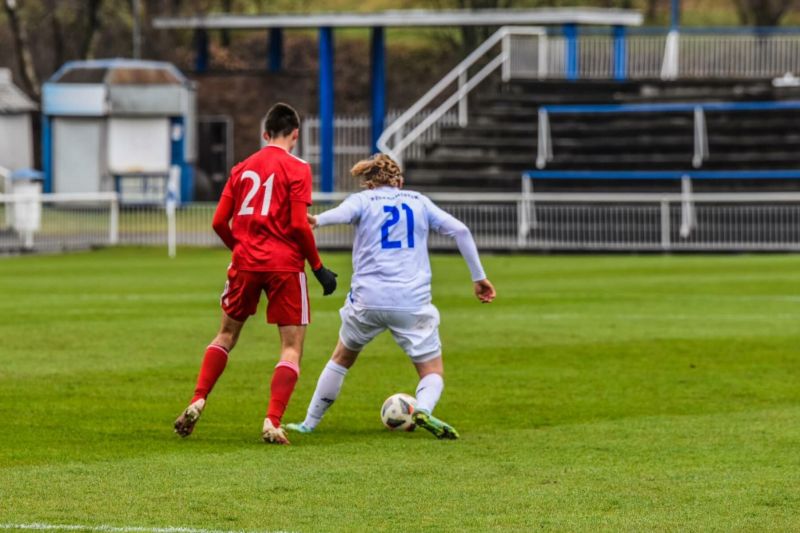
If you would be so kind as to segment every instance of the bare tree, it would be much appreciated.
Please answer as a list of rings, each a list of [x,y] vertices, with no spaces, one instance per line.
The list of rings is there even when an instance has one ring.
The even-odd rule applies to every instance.
[[[225,29],[221,31],[220,37],[221,39],[221,44],[224,48],[228,48],[231,43],[231,35],[229,30]],[[233,9],[233,4],[232,0],[222,0],[222,11],[227,14],[232,13]]]
[[[765,26],[774,26],[779,25],[782,18],[797,4],[797,0],[734,0],[741,23],[746,25]]]
[[[53,37],[53,57],[52,70],[55,71],[64,63],[64,52],[65,48],[64,33],[63,27],[58,13],[56,0],[47,0],[47,9],[49,13],[51,29]]]
[[[16,56],[24,87],[28,93],[38,100],[40,97],[40,91],[38,77],[35,70],[26,27],[20,19],[19,12],[21,1],[15,0],[4,0],[3,4],[14,40]]]
[[[96,43],[97,34],[101,24],[99,11],[102,5],[102,0],[88,0],[86,11],[86,26],[81,43],[79,54],[82,59],[90,59],[94,57],[94,51]]]

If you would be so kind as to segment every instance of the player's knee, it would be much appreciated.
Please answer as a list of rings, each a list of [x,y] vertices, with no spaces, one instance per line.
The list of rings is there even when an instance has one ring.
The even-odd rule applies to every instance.
[[[333,362],[346,368],[350,368],[355,362],[357,358],[358,354],[357,352],[347,351],[341,351],[337,350],[332,356],[331,359]]]
[[[414,363],[420,378],[430,374],[438,374],[442,379],[444,376],[444,372],[443,361],[441,357],[437,357],[428,361]]]

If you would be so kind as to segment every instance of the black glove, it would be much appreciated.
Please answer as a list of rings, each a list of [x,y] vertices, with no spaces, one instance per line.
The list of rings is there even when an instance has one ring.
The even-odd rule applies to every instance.
[[[313,271],[313,273],[323,288],[323,295],[326,296],[331,294],[337,289],[337,283],[336,278],[339,276],[334,272],[322,266],[318,269]]]

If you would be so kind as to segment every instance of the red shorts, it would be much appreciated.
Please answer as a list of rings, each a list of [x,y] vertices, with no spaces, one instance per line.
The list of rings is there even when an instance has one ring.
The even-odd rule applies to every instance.
[[[296,325],[307,325],[310,321],[310,309],[307,291],[306,277],[304,272],[267,272],[238,270],[231,265],[228,269],[228,277],[220,300],[223,311],[234,320],[244,321],[250,316],[256,313],[262,290],[266,293],[268,302],[267,309],[267,322],[281,326]]]

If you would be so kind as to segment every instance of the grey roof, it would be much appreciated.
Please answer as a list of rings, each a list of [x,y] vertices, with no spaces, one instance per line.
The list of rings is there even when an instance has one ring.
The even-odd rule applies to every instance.
[[[136,60],[120,58],[112,59],[78,60],[66,62],[49,78],[48,83],[71,84],[135,85],[180,85],[189,83],[187,79],[172,63],[158,61]]]
[[[23,91],[14,85],[11,76],[11,70],[4,68],[0,68],[0,113],[17,113],[34,111],[38,108],[35,103],[27,97]]]
[[[487,26],[520,25],[577,24],[639,26],[643,23],[642,14],[636,10],[592,8],[543,8],[535,9],[420,10],[398,10],[370,13],[337,13],[254,15],[213,14],[204,16],[180,17],[161,17],[153,20],[153,26],[158,29],[254,29],[279,28],[362,27]]]

